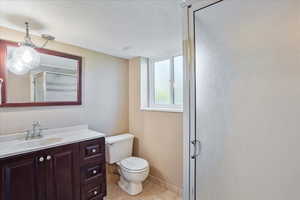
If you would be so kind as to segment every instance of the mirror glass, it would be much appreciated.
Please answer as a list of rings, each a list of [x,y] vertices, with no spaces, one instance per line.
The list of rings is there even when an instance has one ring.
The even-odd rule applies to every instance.
[[[78,93],[78,71],[79,61],[77,60],[48,54],[40,53],[40,63],[38,67],[31,70],[27,73],[23,75],[17,75],[7,70],[6,87],[7,103],[23,103],[46,102],[73,102],[77,101]],[[7,46],[7,54],[6,58],[7,60],[11,58],[12,54],[16,47],[12,46]]]

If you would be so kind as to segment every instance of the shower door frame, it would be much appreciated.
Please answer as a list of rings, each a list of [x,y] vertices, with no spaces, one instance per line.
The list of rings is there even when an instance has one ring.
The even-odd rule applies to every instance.
[[[183,127],[184,128],[183,135],[183,157],[183,194],[183,200],[201,200],[196,198],[196,175],[197,177],[196,168],[196,158],[191,158],[194,156],[201,156],[201,152],[196,152],[200,150],[195,148],[196,135],[196,76],[195,71],[196,67],[195,44],[195,22],[194,24],[195,16],[195,12],[215,5],[226,0],[199,0],[190,2],[186,1],[183,10],[183,27],[184,31],[183,38],[184,71],[184,111],[183,120],[184,118]]]

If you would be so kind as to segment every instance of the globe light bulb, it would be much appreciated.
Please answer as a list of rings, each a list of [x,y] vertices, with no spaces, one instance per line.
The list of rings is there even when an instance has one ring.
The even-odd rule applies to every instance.
[[[25,50],[22,57],[22,61],[25,63],[30,64],[28,63],[32,62],[33,58],[30,52],[31,51]]]
[[[24,66],[29,67],[27,68],[32,69],[38,67],[40,63],[40,56],[38,52],[33,48],[31,46],[27,46],[23,45],[15,49],[12,57],[16,62],[19,61],[25,64]]]
[[[21,62],[20,60],[10,59],[9,59],[7,64],[8,68],[9,71],[17,75],[23,75],[29,72],[30,69],[29,68],[26,64]]]

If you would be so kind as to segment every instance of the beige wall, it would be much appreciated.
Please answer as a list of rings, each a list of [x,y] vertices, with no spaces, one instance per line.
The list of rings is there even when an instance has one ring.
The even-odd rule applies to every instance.
[[[46,107],[24,108],[0,108],[0,134],[3,134],[29,128],[33,120],[37,120],[41,121],[42,125],[47,128],[68,126],[80,124],[89,124],[90,128],[94,129],[98,131],[110,134],[124,132],[128,132],[128,60],[115,57],[74,46],[58,42],[49,42],[46,48],[59,51],[81,56],[83,57],[83,106],[68,106]],[[0,39],[15,41],[22,41],[24,37],[23,33],[0,27]],[[42,41],[37,37],[33,37],[34,42],[42,45]]]
[[[140,79],[139,81],[140,73],[140,58],[134,58],[129,61],[129,122],[130,132],[135,135],[134,154],[149,160],[151,167],[151,175],[161,180],[178,188],[182,188],[182,136],[183,138],[182,129],[182,113],[157,112],[143,111],[140,110]]]
[[[29,74],[21,75],[16,75],[10,72],[7,73],[8,76],[6,86],[7,84],[7,92],[8,90],[7,97],[7,101],[11,103],[15,103],[30,102],[31,100],[31,96],[30,98],[31,92],[30,76]]]

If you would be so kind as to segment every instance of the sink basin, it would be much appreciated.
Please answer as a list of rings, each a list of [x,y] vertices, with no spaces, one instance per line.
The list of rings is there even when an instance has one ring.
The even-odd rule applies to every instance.
[[[59,142],[63,140],[63,138],[46,138],[48,139],[43,139],[33,140],[35,141],[30,140],[23,142],[19,144],[17,145],[19,146],[23,146],[24,148],[24,146],[28,147],[37,146],[42,146],[49,145]]]
[[[0,135],[0,159],[16,155],[43,150],[44,149],[54,148],[54,147],[76,143],[85,141],[99,138],[105,136],[105,134],[90,130],[88,128],[86,125],[79,125],[81,126],[65,127],[67,128],[49,129],[43,131],[43,137],[34,139],[25,140],[26,136],[26,132],[21,132],[14,134]]]

